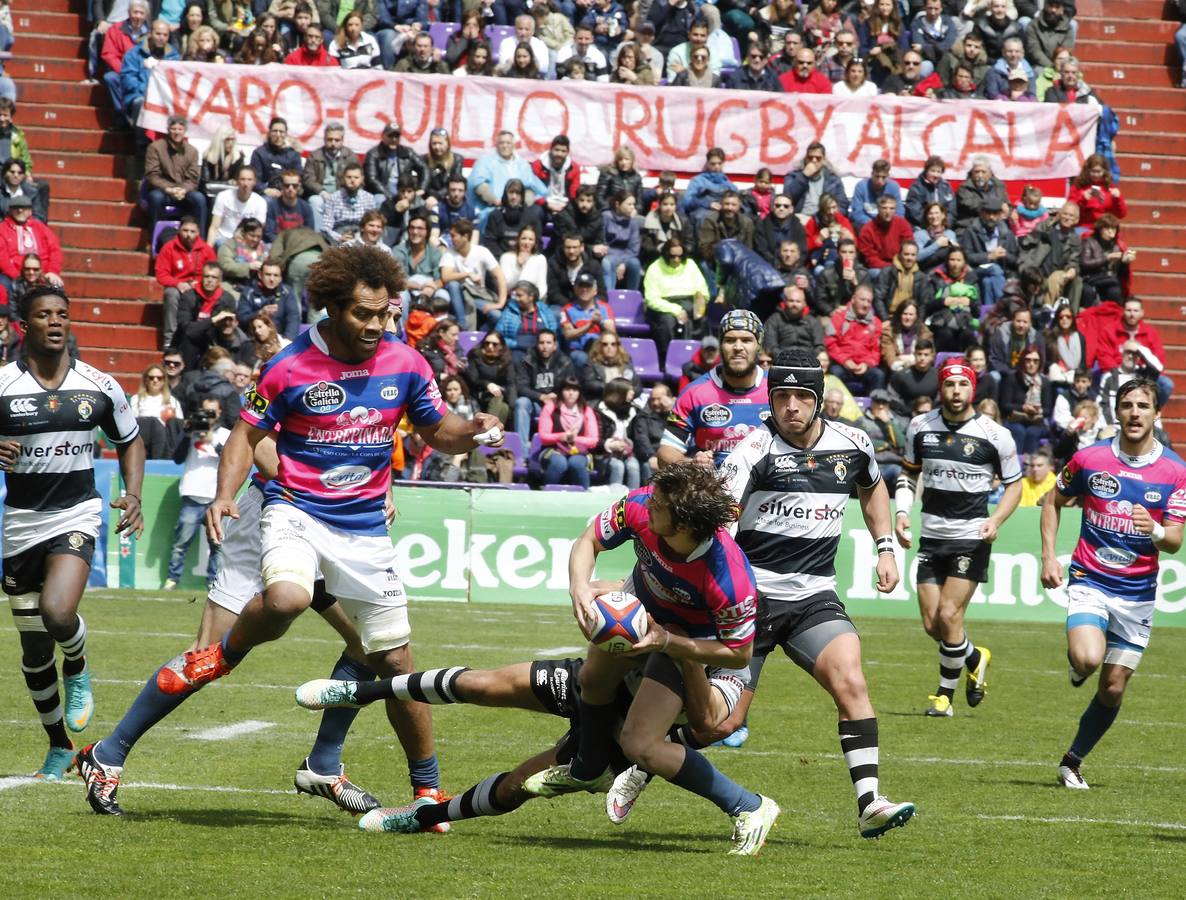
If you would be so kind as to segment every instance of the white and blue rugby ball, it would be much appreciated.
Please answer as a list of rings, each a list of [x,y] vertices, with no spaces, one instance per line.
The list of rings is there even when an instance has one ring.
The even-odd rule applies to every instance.
[[[615,591],[600,595],[593,601],[596,621],[591,642],[605,652],[613,654],[629,651],[648,631],[647,615],[644,605],[633,595],[624,591]]]

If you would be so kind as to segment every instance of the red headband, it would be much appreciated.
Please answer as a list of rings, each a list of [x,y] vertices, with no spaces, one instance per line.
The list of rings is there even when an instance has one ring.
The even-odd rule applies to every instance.
[[[962,377],[967,378],[970,382],[973,394],[975,392],[977,383],[977,376],[976,371],[969,366],[961,359],[954,359],[944,364],[940,370],[939,375],[940,386],[949,378],[956,377]]]

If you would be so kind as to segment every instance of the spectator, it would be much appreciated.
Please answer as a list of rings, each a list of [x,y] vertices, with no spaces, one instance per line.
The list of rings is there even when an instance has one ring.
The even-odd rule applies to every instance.
[[[541,414],[543,405],[555,401],[559,385],[567,381],[577,382],[571,361],[559,351],[556,333],[545,328],[536,335],[535,347],[520,357],[514,364],[515,401],[514,406],[514,427],[524,447],[529,445],[533,421]]]
[[[353,162],[347,162],[343,168],[341,178],[342,186],[324,202],[322,217],[322,233],[331,243],[338,244],[345,243],[352,239],[360,228],[362,217],[367,213],[380,207],[383,198],[363,189],[364,176],[362,167]]]
[[[380,142],[365,153],[364,166],[366,191],[380,201],[398,199],[399,184],[406,179],[415,184],[418,194],[422,194],[427,182],[427,169],[422,159],[408,147],[400,145],[401,127],[393,122],[385,125]]]
[[[130,0],[127,7],[126,19],[107,28],[104,33],[101,57],[106,69],[102,77],[111,99],[116,125],[122,127],[128,124],[123,112],[124,106],[121,72],[126,54],[147,36],[149,29],[147,22],[149,4],[144,0]]]
[[[639,59],[640,66],[646,66],[650,68],[653,75],[652,84],[659,84],[663,76],[666,66],[666,57],[654,44],[655,36],[655,29],[653,23],[646,21],[641,21],[634,29],[636,51]]]
[[[638,372],[634,367],[630,356],[624,347],[618,335],[612,331],[605,331],[590,345],[586,363],[583,368],[581,383],[583,394],[588,400],[595,401],[601,399],[609,384],[616,380],[624,380],[631,388],[634,395],[641,393],[642,385]]]
[[[887,193],[881,196],[877,204],[877,216],[866,224],[859,232],[858,249],[871,277],[877,277],[881,270],[892,267],[895,255],[899,252],[902,242],[907,241],[913,242],[913,232],[906,220],[896,212],[901,201]]]
[[[314,22],[306,26],[300,45],[283,57],[285,65],[313,67],[339,67],[338,60],[325,45],[324,36],[321,26]]]
[[[635,213],[636,207],[635,197],[623,190],[612,196],[610,208],[603,213],[605,240],[608,251],[602,259],[603,276],[607,288],[613,289],[622,284],[627,290],[637,290],[640,284],[641,274],[638,256],[641,248],[640,219]]]
[[[1072,58],[1071,49],[1064,47],[1060,47],[1055,50],[1052,66],[1038,67],[1038,73],[1036,81],[1036,96],[1039,101],[1045,101],[1050,87],[1059,82],[1062,65]]]
[[[791,241],[784,241],[779,246],[778,258],[775,264],[775,269],[782,278],[784,285],[795,285],[805,292],[809,306],[812,302],[815,289],[812,277],[807,268],[803,267],[799,245]]]
[[[727,190],[737,192],[737,188],[724,173],[725,154],[722,149],[715,147],[707,151],[704,171],[692,178],[680,200],[680,209],[691,221],[693,227],[698,228],[700,222],[708,212],[720,210],[720,201]]]
[[[191,290],[180,293],[176,314],[176,326],[171,339],[165,346],[170,347],[179,347],[184,330],[190,325],[209,318],[220,303],[233,304],[233,300],[225,294],[222,285],[222,270],[217,262],[212,261],[203,264],[200,278],[191,285]],[[185,365],[190,366],[188,359]]]
[[[774,197],[773,182],[773,175],[769,167],[761,167],[755,174],[752,188],[741,193],[741,200],[744,211],[757,222],[763,220],[770,214],[772,201]]]
[[[491,211],[483,231],[481,243],[495,254],[516,251],[518,236],[524,229],[531,229],[537,237],[544,229],[542,208],[536,204],[528,205],[525,201],[525,186],[521,181],[513,178],[506,182],[499,206]]]
[[[1039,225],[1050,218],[1049,212],[1043,204],[1041,191],[1035,185],[1026,185],[1022,192],[1021,203],[1016,206],[1009,218],[1009,225],[1019,241],[1031,233]]]
[[[629,437],[630,427],[638,412],[633,403],[636,391],[627,379],[615,378],[606,383],[604,395],[595,408],[598,421],[599,443],[597,449],[598,468],[603,470],[606,483],[612,486],[623,485],[630,491],[641,485],[641,464],[635,453],[633,443]]]
[[[926,217],[927,207],[933,202],[939,204],[946,214],[948,220],[954,220],[956,212],[955,194],[949,182],[944,178],[945,164],[941,157],[931,156],[927,160],[922,171],[909,188],[905,203],[905,215],[908,221],[917,228],[926,228],[929,224]]]
[[[578,62],[582,64],[589,80],[607,82],[609,69],[608,61],[604,54],[595,44],[595,36],[591,27],[579,23],[575,29],[572,41],[558,51],[555,58],[557,78],[566,77],[573,62]]]
[[[292,342],[278,332],[275,324],[267,313],[261,312],[252,317],[248,323],[248,333],[252,340],[256,356],[261,367],[284,348]]]
[[[366,69],[381,67],[381,54],[379,45],[374,35],[364,31],[363,18],[356,9],[346,14],[328,49],[329,55],[336,60],[342,69]],[[448,68],[441,61],[436,61],[431,73],[438,74],[448,74]],[[432,43],[431,37],[427,35],[417,35],[417,42],[423,37],[428,37],[430,56]],[[413,48],[413,58],[419,58],[418,48]]]
[[[890,393],[885,390],[876,390],[871,393],[870,404],[856,424],[868,435],[873,444],[876,460],[884,478],[893,481],[901,471],[904,449],[904,430],[895,418],[892,411]]]
[[[809,25],[808,36],[813,42],[819,58],[818,65],[821,72],[834,84],[842,81],[848,61],[858,58],[858,39],[854,25],[848,17],[838,12],[825,14],[835,23],[834,30],[830,30],[831,38],[816,41],[815,30]],[[781,53],[777,54],[771,64],[780,74],[794,67],[794,56],[803,44],[802,39],[796,32],[788,32]],[[816,14],[824,15],[823,5],[808,13],[807,22]],[[837,6],[835,0],[828,0],[828,5]]]
[[[153,22],[146,37],[126,52],[120,70],[120,89],[122,104],[119,110],[130,127],[137,125],[141,109],[143,105],[151,71],[162,60],[179,60],[180,56],[169,42],[170,30],[168,23],[160,19]]]
[[[477,212],[479,227],[483,227],[492,210],[501,204],[507,183],[514,178],[524,183],[524,205],[533,205],[537,197],[546,196],[547,190],[535,176],[529,163],[514,154],[515,136],[511,131],[500,131],[496,139],[495,150],[478,158],[471,169],[468,185],[468,198]]]
[[[790,241],[799,247],[801,259],[807,257],[807,234],[798,218],[793,211],[793,202],[787,194],[779,194],[772,198],[769,215],[756,222],[754,229],[753,249],[773,265],[777,265],[779,249],[783,242]]]
[[[480,76],[491,77],[496,74],[490,47],[483,41],[469,53],[463,66],[453,69],[452,74],[456,76]]]
[[[708,296],[708,286],[698,266],[686,257],[684,243],[680,236],[672,235],[668,240],[660,257],[647,270],[643,285],[645,315],[657,347],[660,362],[665,361],[668,345],[677,334],[687,334],[693,313],[706,307]]]
[[[1046,450],[1039,449],[1032,453],[1026,462],[1019,507],[1035,508],[1043,504],[1045,496],[1054,488],[1057,479],[1050,453]]]
[[[604,211],[611,209],[614,197],[620,193],[625,193],[635,198],[636,206],[642,202],[643,184],[641,175],[637,170],[634,152],[628,147],[621,147],[615,150],[613,164],[602,169],[599,175],[596,190],[596,195],[599,207]]]
[[[889,389],[895,414],[908,419],[916,399],[923,396],[933,398],[938,395],[939,384],[938,373],[934,366],[936,354],[933,341],[921,337],[912,345],[913,361],[910,365],[897,368],[889,378]],[[882,345],[885,341],[883,332]]]
[[[560,324],[566,347],[576,371],[583,371],[588,357],[588,349],[604,332],[617,338],[616,327],[612,311],[598,293],[598,282],[591,272],[580,272],[573,284],[574,300],[563,306],[560,317]]]
[[[1065,6],[1063,0],[1046,0],[1040,15],[1034,17],[1026,30],[1024,42],[1026,57],[1036,66],[1043,67],[1051,65],[1055,49],[1061,46],[1072,49],[1076,43],[1070,19],[1065,13]]]
[[[776,93],[784,92],[778,75],[766,65],[768,57],[761,44],[756,42],[750,44],[746,52],[745,64],[741,67],[732,70],[723,78],[723,86],[734,90],[757,91]],[[692,53],[699,52],[699,48]]]
[[[300,305],[290,288],[283,283],[283,270],[278,262],[267,260],[261,264],[256,277],[247,282],[240,296],[237,307],[237,317],[240,322],[249,322],[260,313],[266,314],[282,337],[290,341],[298,335],[301,322]]]
[[[985,55],[983,38],[973,30],[965,35],[962,40],[956,42],[952,49],[941,58],[936,68],[935,73],[944,85],[949,85],[954,81],[956,69],[961,66],[965,67],[973,83],[977,85],[982,83],[989,68],[989,61]]]
[[[849,303],[857,285],[867,280],[868,276],[867,270],[857,257],[857,247],[854,241],[849,238],[843,238],[838,241],[834,259],[818,276],[813,296],[815,301],[812,311],[822,317],[830,317],[836,309]]]
[[[607,58],[611,57],[621,44],[624,35],[630,34],[630,23],[628,15],[621,5],[614,0],[592,0],[579,24],[593,28],[594,42]],[[534,27],[534,19],[531,19],[531,26]]]
[[[593,408],[586,404],[575,379],[567,379],[559,386],[558,397],[544,404],[539,421],[539,431],[541,446],[539,461],[545,484],[570,483],[587,489],[590,483],[592,452],[600,441],[597,419]]]
[[[1141,346],[1135,341],[1129,340],[1111,358],[1119,360],[1116,366],[1105,369],[1100,384],[1098,401],[1106,426],[1118,426],[1115,411],[1115,403],[1118,391],[1125,384],[1135,378],[1147,377],[1150,372],[1157,373],[1158,369],[1149,367]]]
[[[181,503],[174,532],[174,539],[163,590],[174,590],[183,574],[185,561],[190,546],[202,525],[205,513],[215,497],[220,453],[232,432],[219,424],[222,416],[221,402],[215,396],[202,399],[199,411],[185,422],[185,439],[179,443],[174,461],[184,463],[179,489]],[[220,567],[220,545],[208,538],[209,552],[206,574],[207,585],[212,585]]]
[[[371,210],[364,214],[354,237],[348,242],[346,246],[364,246],[373,248],[390,255],[394,255],[394,249],[383,240],[387,229],[387,221],[382,211],[378,210]],[[426,213],[419,210],[414,213],[423,221],[427,221]],[[405,244],[407,237],[407,231],[405,227],[404,236],[405,240],[401,241],[400,245]]]
[[[651,476],[659,467],[657,454],[666,426],[667,419],[674,405],[675,399],[670,387],[665,382],[657,382],[651,389],[646,405],[632,421],[629,427],[629,437],[633,444],[635,457],[640,460],[640,476],[642,484],[649,482]]]
[[[988,358],[985,349],[978,344],[969,344],[965,351],[965,359],[967,363],[977,374],[976,388],[973,397],[973,404],[978,406],[981,402],[988,400],[995,401],[999,393],[999,383],[997,378],[993,377],[988,367]],[[999,422],[999,411],[997,421]]]
[[[437,243],[436,234],[447,234],[453,223],[462,219],[472,222],[476,220],[477,214],[467,198],[467,182],[464,176],[456,175],[449,178],[446,193],[437,206],[436,217],[436,226],[433,230],[434,239],[433,243]]]
[[[682,237],[687,237],[686,220],[678,214],[677,199],[674,193],[666,192],[660,196],[655,208],[647,213],[640,230],[640,260],[643,266],[648,266],[661,254],[666,242],[672,234],[678,234]],[[761,226],[775,219],[773,215],[762,221]],[[772,230],[778,227],[778,221],[774,221],[768,228]],[[791,214],[788,218],[798,226],[798,220]],[[757,230],[765,234],[760,225]],[[790,210],[789,200],[785,205]],[[799,225],[800,232],[803,226]]]
[[[154,269],[157,281],[163,286],[163,345],[169,347],[177,327],[177,312],[181,296],[193,290],[195,285],[200,280],[204,264],[215,262],[215,251],[201,238],[197,221],[191,216],[184,216],[180,221],[176,235],[162,246],[154,261]]]
[[[842,54],[855,55],[857,46],[856,24],[849,14],[841,8],[842,4],[839,0],[821,0],[804,15],[802,27],[803,34],[809,43],[819,51],[824,59],[831,57],[834,50],[836,57]]]
[[[969,264],[977,269],[980,291],[980,302],[984,304],[995,304],[1003,292],[1006,277],[1016,273],[1019,259],[1019,248],[1013,233],[1001,220],[1001,210],[986,206],[981,206],[978,221],[959,232],[959,243]]]
[[[1119,349],[1132,347],[1138,354],[1138,364],[1143,373],[1156,381],[1160,407],[1164,407],[1173,392],[1173,381],[1164,374],[1166,356],[1161,336],[1156,327],[1144,321],[1143,303],[1139,298],[1131,297],[1125,300],[1121,319],[1105,329],[1097,341],[1097,359],[1101,368],[1107,370],[1115,367],[1121,360]]]
[[[914,238],[919,250],[918,263],[924,271],[929,272],[944,265],[950,251],[958,246],[955,233],[948,225],[948,215],[944,205],[938,202],[928,202],[925,207],[924,218],[925,226],[914,231]]]
[[[236,297],[249,281],[257,276],[268,254],[268,246],[263,241],[263,224],[257,219],[249,217],[242,220],[232,239],[221,244],[217,253],[219,264],[223,271],[224,287],[231,285],[231,291]]]
[[[314,212],[309,202],[301,198],[302,179],[300,173],[295,170],[285,170],[281,176],[279,196],[267,200],[267,216],[264,232],[264,240],[269,243],[273,242],[281,232],[294,228],[302,228],[317,232]]]
[[[1005,41],[1011,38],[1023,38],[1028,19],[1024,22],[1018,19],[1017,12],[1010,0],[990,0],[987,10],[975,17],[975,30],[983,37],[987,58],[995,60],[1000,58],[1004,52]]]
[[[300,177],[303,194],[307,198],[313,213],[315,231],[323,231],[323,216],[325,204],[333,194],[343,187],[344,170],[349,163],[360,164],[358,155],[344,146],[344,126],[339,121],[329,121],[324,129],[322,146],[309,154]]]
[[[1065,297],[1073,309],[1078,310],[1082,291],[1081,264],[1082,244],[1077,227],[1080,211],[1075,203],[1068,201],[1060,208],[1056,217],[1037,226],[1021,243],[1020,268],[1036,270],[1046,283],[1046,305],[1053,308],[1060,298]]]
[[[709,213],[702,219],[698,232],[698,244],[699,256],[702,262],[711,293],[713,293],[715,277],[715,255],[718,244],[725,240],[735,240],[752,250],[754,241],[754,224],[753,219],[741,212],[741,199],[737,192],[730,190],[723,194],[720,203],[720,209]]]
[[[450,297],[454,316],[460,322],[466,323],[468,330],[475,330],[479,321],[497,324],[507,304],[507,282],[493,255],[473,239],[474,227],[468,220],[457,220],[449,227],[452,249],[443,255],[441,261],[441,278]]]
[[[1069,384],[1087,364],[1088,352],[1085,338],[1076,328],[1074,311],[1066,303],[1058,306],[1054,323],[1045,333],[1045,354],[1048,367],[1048,376],[1056,385]]]
[[[153,228],[166,214],[166,207],[171,206],[179,213],[190,215],[196,219],[200,228],[204,227],[207,214],[207,200],[205,194],[198,190],[201,171],[197,150],[188,143],[186,136],[188,124],[184,116],[170,115],[168,119],[166,136],[157,139],[148,146],[145,156],[145,174],[144,193]]]
[[[890,265],[881,271],[875,283],[875,312],[884,321],[888,321],[904,303],[914,301],[920,310],[932,298],[934,290],[929,276],[921,271],[917,264],[918,248],[914,240],[903,240]]]
[[[501,77],[526,80],[540,80],[544,78],[547,70],[541,70],[538,66],[531,46],[525,43],[516,45],[511,53],[501,57],[502,62],[496,67],[495,74]]]
[[[541,331],[558,332],[559,324],[557,317],[550,307],[539,302],[538,293],[534,285],[526,281],[520,281],[514,285],[511,295],[498,319],[495,327],[504,338],[516,359],[528,352],[537,345],[536,337]]]
[[[823,328],[818,319],[808,313],[805,291],[794,285],[789,285],[783,289],[782,299],[777,309],[764,323],[763,347],[773,356],[779,351],[801,347],[815,354],[824,348]]]
[[[905,36],[905,30],[897,0],[876,0],[862,15],[858,29],[862,53],[867,57],[874,60],[888,52],[892,51],[903,43]]]
[[[1003,421],[1013,437],[1019,453],[1027,456],[1037,451],[1041,442],[1048,441],[1050,436],[1045,420],[1053,413],[1054,395],[1053,383],[1043,375],[1043,356],[1038,345],[1032,344],[1025,347],[1015,371],[1002,375],[999,402]]]
[[[426,32],[420,32],[414,36],[411,52],[395,63],[394,71],[398,73],[450,75],[450,67],[439,55],[438,51],[434,49],[432,37]],[[374,49],[377,53],[378,45],[376,44]]]
[[[263,196],[255,192],[256,178],[255,170],[249,166],[244,166],[239,170],[235,188],[228,188],[217,195],[212,212],[208,233],[207,242],[216,248],[233,237],[241,222],[246,218],[251,218],[261,222],[267,217],[267,203]]]
[[[691,21],[686,32],[686,40],[678,44],[666,51],[668,79],[672,78],[688,67],[691,54],[697,50],[704,49],[709,50],[712,70],[714,75],[719,75],[721,67],[721,62],[713,58],[716,54],[712,53],[708,45],[710,29],[706,20],[698,14],[696,18]]]
[[[960,32],[960,27],[952,17],[944,13],[942,0],[925,0],[924,9],[912,19],[909,30],[911,48],[922,56],[929,65],[929,69],[923,74],[929,74],[945,54],[951,50]]]
[[[518,46],[526,44],[532,54],[537,71],[545,74],[549,68],[549,51],[547,46],[541,38],[536,36],[536,25],[535,18],[529,13],[521,13],[514,18],[514,34],[503,39],[499,46],[497,55],[500,60],[509,60]]]
[[[179,401],[172,393],[163,366],[156,364],[151,364],[143,371],[140,389],[129,399],[133,414],[138,418],[153,418],[163,425],[167,424],[172,418],[181,419],[183,415],[182,407]]]
[[[445,288],[441,267],[444,256],[442,250],[429,242],[429,218],[422,212],[417,212],[408,217],[405,240],[390,251],[405,273],[408,280],[408,300],[415,298],[424,304],[435,298],[450,300],[450,294]],[[364,215],[361,235],[366,233],[369,228],[382,232],[382,215],[375,210]]]
[[[688,66],[680,71],[670,81],[670,85],[679,87],[717,88],[722,86],[720,75],[713,71],[711,60],[711,51],[706,47],[693,49],[690,55]],[[781,86],[777,89],[781,92]]]
[[[840,211],[839,202],[831,193],[826,192],[820,198],[816,213],[807,220],[805,231],[809,254],[808,263],[817,274],[821,268],[829,267],[835,263],[841,243],[847,240],[856,242],[857,231],[847,217]]]
[[[847,390],[842,390],[834,387],[825,389],[821,414],[821,418],[830,422],[838,422],[852,426],[858,424],[861,414],[860,408],[856,406]]]
[[[601,269],[586,252],[584,242],[579,233],[564,233],[558,242],[562,252],[553,255],[549,261],[547,278],[548,290],[551,305],[562,307],[576,301],[575,283],[581,275],[589,275],[596,286],[596,296],[605,296],[605,289],[601,279]]]
[[[957,246],[950,249],[946,262],[932,273],[933,297],[924,308],[925,321],[932,331],[937,351],[942,352],[958,352],[976,340],[976,321],[979,304],[979,291],[976,273],[967,264],[964,251]]]
[[[0,217],[7,214],[9,200],[18,195],[24,195],[32,201],[34,218],[44,223],[48,222],[49,189],[45,182],[32,179],[26,164],[22,159],[0,156],[5,161],[3,165],[3,177],[0,181]],[[0,123],[6,118],[5,99],[0,98]],[[28,151],[21,134],[19,151],[28,156]],[[4,152],[3,147],[3,126],[0,125],[0,153]],[[11,143],[7,152],[13,152]],[[14,133],[20,130],[13,127]]]
[[[873,287],[866,281],[856,286],[849,303],[832,314],[825,329],[825,346],[831,363],[829,371],[852,389],[866,395],[872,390],[885,387],[886,377],[880,366],[880,343],[882,323],[872,310]]]
[[[1129,249],[1119,235],[1120,223],[1116,217],[1106,213],[1095,222],[1092,235],[1083,240],[1081,262],[1087,305],[1092,305],[1096,302],[1105,301],[1121,304],[1129,294],[1131,277],[1130,267],[1136,256],[1136,251]]]
[[[22,265],[28,254],[36,254],[41,261],[43,270],[40,277],[54,286],[61,287],[63,283],[61,275],[63,259],[60,243],[56,235],[49,227],[32,217],[32,202],[29,197],[22,194],[9,199],[7,215],[0,223],[0,285],[11,295],[14,284],[22,275]]]
[[[802,165],[786,176],[784,190],[795,205],[795,212],[804,217],[810,217],[818,211],[820,199],[824,194],[830,194],[837,202],[839,212],[847,217],[849,202],[843,184],[827,163],[825,147],[820,143],[814,142],[808,145]]]
[[[222,411],[221,425],[229,429],[234,427],[241,409],[240,394],[232,382],[235,365],[230,353],[221,346],[212,346],[201,358],[197,367],[185,372],[176,390],[184,410],[192,411],[200,408],[203,399],[216,396],[221,403]]]
[[[816,59],[814,51],[805,46],[796,51],[794,68],[781,74],[778,79],[785,93],[832,94],[833,86],[829,78],[816,68]]]
[[[188,42],[188,47],[183,52],[183,60],[218,64],[224,64],[227,60],[219,48],[219,37],[212,27],[205,25],[201,25],[194,32]],[[190,8],[199,11],[203,8],[196,4]]]
[[[906,211],[898,184],[890,178],[890,164],[887,160],[879,159],[873,163],[870,177],[859,181],[853,192],[849,218],[858,232],[878,215],[878,204],[882,196],[889,196],[895,199],[896,203],[895,215],[904,216]]]
[[[1058,441],[1055,450],[1056,457],[1061,465],[1065,463],[1074,453],[1099,441],[1113,437],[1117,429],[1104,421],[1100,404],[1090,399],[1083,399],[1076,402],[1073,408],[1067,414],[1068,427]],[[1055,418],[1057,421],[1060,400],[1065,401],[1065,395],[1058,395],[1055,402]],[[1090,374],[1088,378],[1090,384]]]
[[[921,313],[923,306],[910,298],[899,305],[883,330],[880,344],[881,352],[882,366],[892,373],[911,367],[915,364],[915,349],[921,341],[925,340],[931,343],[932,351],[934,347],[932,333],[923,321]]]
[[[681,368],[681,375],[678,385],[678,392],[682,393],[691,383],[696,381],[717,367],[721,363],[719,339],[712,335],[708,335],[701,339],[699,346],[694,352],[691,358],[684,362]],[[766,351],[760,349],[759,356]]]
[[[246,66],[260,66],[280,63],[284,55],[277,49],[278,45],[267,37],[263,32],[256,32],[247,37],[243,42],[235,56],[235,63]]]
[[[430,210],[436,210],[442,200],[446,197],[449,182],[456,178],[464,180],[463,171],[464,160],[460,154],[453,152],[449,132],[444,128],[434,128],[429,135],[429,149],[424,161],[428,174],[423,200]]]
[[[1007,195],[1003,185],[991,172],[991,159],[983,154],[973,157],[968,176],[956,193],[956,209],[955,224],[958,229],[966,228],[978,218],[981,207],[985,206],[1002,211],[1007,201]]]
[[[547,189],[547,193],[537,201],[543,205],[549,219],[564,211],[575,198],[580,184],[580,168],[570,157],[570,142],[566,134],[554,137],[547,153],[542,155],[531,164],[532,173]]]
[[[1049,86],[1044,97],[1044,102],[1051,102],[1063,104],[1074,103],[1099,106],[1103,105],[1092,89],[1081,80],[1079,61],[1069,55],[1062,63],[1059,69],[1059,78]]]
[[[221,126],[214,135],[202,159],[201,186],[209,201],[213,201],[221,191],[234,187],[240,169],[248,165],[245,155],[237,147],[237,136],[233,129],[228,126]]]
[[[457,352],[460,329],[457,319],[446,317],[437,323],[430,333],[416,344],[416,348],[430,364],[439,384],[445,376],[457,376],[463,371],[465,363]]]
[[[539,253],[539,233],[534,224],[523,224],[514,238],[514,246],[499,257],[499,266],[508,284],[513,284],[523,280],[531,282],[537,289],[540,302],[546,302],[548,291],[548,263],[544,256]],[[505,206],[494,214],[507,211]]]
[[[266,142],[255,149],[252,154],[250,164],[256,175],[256,191],[270,198],[280,197],[282,173],[288,171],[301,172],[302,164],[299,152],[289,145],[287,121],[280,117],[275,117],[270,121]]]
[[[1085,162],[1079,175],[1072,181],[1068,197],[1069,201],[1078,205],[1080,212],[1079,225],[1084,228],[1092,228],[1103,215],[1110,215],[1119,221],[1127,215],[1127,205],[1118,188],[1113,185],[1111,173],[1105,158],[1099,154],[1093,154]]]
[[[1057,391],[1052,416],[1052,424],[1057,432],[1079,432],[1083,423],[1074,422],[1076,414],[1075,410],[1081,402],[1093,400],[1092,372],[1085,368],[1073,370],[1072,377],[1066,381],[1066,389]],[[1047,357],[1052,358],[1048,337]],[[1098,417],[1098,407],[1096,411]]]
[[[972,100],[985,98],[982,87],[975,80],[968,65],[960,64],[955,67],[951,79],[946,86],[937,92],[936,98],[942,100]]]
[[[1030,95],[1030,99],[1035,99],[1036,85],[1036,72],[1026,59],[1023,42],[1019,37],[1012,37],[1005,41],[1002,55],[993,65],[985,77],[984,92],[987,99],[995,99],[1009,93],[1014,89],[1010,83],[1014,78],[1014,73],[1020,70],[1025,84],[1025,93]]]
[[[1041,367],[1038,371],[1045,371],[1045,345],[1039,334],[1032,326],[1032,316],[1029,308],[1016,308],[1009,321],[1001,324],[991,335],[988,353],[988,364],[1002,383],[1014,373],[1020,371],[1024,355],[1032,346],[1040,358]]]
[[[492,331],[485,334],[478,346],[469,351],[464,376],[471,395],[476,401],[480,411],[496,416],[505,425],[510,423],[511,412],[516,403],[514,367],[511,354],[503,338],[496,332]]]
[[[578,188],[575,200],[555,219],[555,231],[564,235],[580,234],[591,259],[598,261],[607,254],[608,248],[605,242],[604,220],[597,206],[595,187],[588,185],[583,185]]]
[[[673,48],[684,40],[696,15],[696,7],[688,0],[657,0],[650,8],[647,17],[654,27],[655,31],[654,43],[657,49],[666,56]]]
[[[854,58],[846,64],[843,79],[833,84],[831,93],[835,96],[846,98],[867,98],[876,96],[879,92],[876,84],[869,80],[867,66],[863,60]]]
[[[920,53],[912,49],[908,49],[902,53],[902,70],[889,75],[881,81],[881,93],[889,95],[924,97],[928,99],[937,99],[937,92],[943,85],[937,73],[933,72],[926,76],[922,75],[924,62]]]

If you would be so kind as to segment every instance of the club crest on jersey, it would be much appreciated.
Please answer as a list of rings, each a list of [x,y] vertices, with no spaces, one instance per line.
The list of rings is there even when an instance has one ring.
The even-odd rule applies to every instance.
[[[1160,492],[1153,490],[1149,490],[1143,496],[1144,500],[1149,503],[1159,503],[1162,499],[1162,495]]]
[[[963,445],[963,454],[966,456],[970,456],[974,454],[976,450],[976,444],[972,441],[965,441]]]
[[[957,570],[962,574],[967,573],[970,568],[971,562],[971,558],[967,556],[962,556],[957,559]]]
[[[806,468],[810,471],[814,471],[817,466],[816,458],[812,455],[807,455],[805,461]]]
[[[713,404],[704,408],[701,413],[701,419],[705,425],[712,427],[718,427],[726,424],[732,419],[732,413],[728,406],[720,404]]]
[[[1105,472],[1096,472],[1090,478],[1088,484],[1092,493],[1101,498],[1108,498],[1113,497],[1120,493],[1121,487],[1118,479]]]
[[[46,407],[50,413],[55,413],[59,408],[60,404],[58,396],[55,394],[51,394],[46,397]]]
[[[346,403],[346,393],[339,385],[333,382],[321,381],[308,387],[303,396],[303,402],[310,411],[318,413],[334,412]]]
[[[381,399],[388,401],[393,401],[397,399],[399,395],[399,388],[395,385],[389,385],[382,387],[379,393]]]
[[[68,536],[68,544],[70,548],[76,551],[80,549],[85,544],[85,537],[82,533],[76,532],[71,532]]]
[[[843,483],[847,475],[847,466],[842,460],[834,465],[833,472],[838,483]]]
[[[78,417],[84,422],[89,420],[94,411],[94,407],[89,398],[84,397],[78,400],[77,407]]]

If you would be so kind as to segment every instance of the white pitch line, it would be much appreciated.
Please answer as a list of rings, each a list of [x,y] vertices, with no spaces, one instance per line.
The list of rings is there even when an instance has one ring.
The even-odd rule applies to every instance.
[[[119,786],[125,789],[141,789],[186,792],[205,792],[262,795],[295,795],[295,791],[274,789],[251,789],[217,785],[197,786],[168,783],[155,783],[125,782]],[[0,778],[0,791],[32,784],[52,786],[66,786],[76,790],[79,782],[75,779],[50,782],[24,776]]]
[[[1048,760],[988,759],[956,759],[950,758],[907,756],[894,754],[888,758],[891,763],[910,763],[961,766],[991,766],[1037,768],[1050,768],[1053,764]],[[761,751],[742,749],[737,753],[750,756],[789,757],[796,757],[820,759],[839,759],[840,753],[798,751],[793,749],[778,751]],[[1137,771],[1179,774],[1186,773],[1186,767],[1137,765],[1126,763],[1125,768]]]
[[[1042,817],[1018,815],[991,815],[979,814],[975,817],[982,820],[1007,821],[1013,821],[1029,823],[1056,824],[1090,824],[1111,825],[1131,827],[1145,827],[1172,830],[1186,830],[1186,824],[1170,822],[1154,822],[1135,820],[1091,818],[1081,817]]]
[[[256,720],[248,720],[242,722],[202,730],[189,735],[192,739],[204,741],[221,741],[240,736],[254,733],[275,727],[275,723]]]
[[[577,646],[562,646],[558,647],[540,649],[534,652],[537,657],[552,657],[567,656],[576,653],[583,653],[586,648]]]

